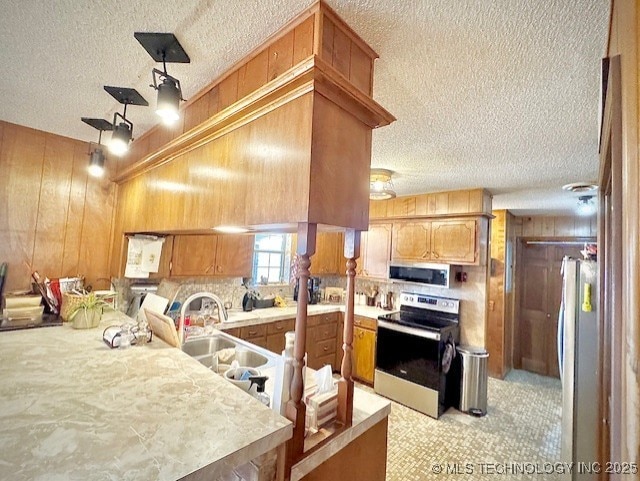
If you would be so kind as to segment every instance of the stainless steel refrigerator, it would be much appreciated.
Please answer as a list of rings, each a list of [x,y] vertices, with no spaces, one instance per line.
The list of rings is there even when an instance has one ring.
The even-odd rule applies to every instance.
[[[596,262],[572,259],[567,256],[563,261],[563,292],[558,329],[558,349],[560,372],[562,383],[562,400],[561,462],[574,463],[573,474],[568,474],[562,479],[578,479],[582,480],[597,479],[597,474],[589,474],[584,472],[578,473],[579,463],[585,463],[582,468],[597,461],[598,405],[597,356],[598,350],[598,271]]]

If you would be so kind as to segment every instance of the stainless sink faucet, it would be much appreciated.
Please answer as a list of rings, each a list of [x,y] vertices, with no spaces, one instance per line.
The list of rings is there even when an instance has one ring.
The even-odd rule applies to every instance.
[[[200,292],[192,295],[184,301],[180,313],[178,328],[178,337],[181,345],[185,342],[184,329],[184,317],[186,312],[192,301],[199,299],[212,299],[218,308],[218,317],[220,322],[228,321],[228,315],[227,311],[224,307],[222,300],[216,294],[205,292]]]

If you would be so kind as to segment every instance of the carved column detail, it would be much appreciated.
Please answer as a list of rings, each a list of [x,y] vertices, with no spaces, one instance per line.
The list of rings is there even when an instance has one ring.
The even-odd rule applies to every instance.
[[[354,383],[352,377],[352,369],[354,312],[356,261],[360,254],[360,231],[349,229],[345,232],[344,256],[347,260],[346,265],[347,282],[346,293],[344,326],[343,339],[343,357],[341,367],[341,378],[338,382],[338,420],[346,426],[351,425],[353,414],[353,401]]]
[[[293,364],[293,375],[290,387],[291,398],[288,402],[286,408],[286,417],[294,423],[293,437],[288,441],[287,448],[286,462],[288,470],[302,456],[304,449],[304,438],[306,407],[303,400],[304,386],[304,363],[307,323],[307,310],[308,302],[307,289],[310,273],[309,268],[311,264],[310,258],[315,252],[316,234],[317,228],[316,224],[299,223],[298,228],[297,250],[298,258],[298,286],[297,313],[295,325],[294,355]]]

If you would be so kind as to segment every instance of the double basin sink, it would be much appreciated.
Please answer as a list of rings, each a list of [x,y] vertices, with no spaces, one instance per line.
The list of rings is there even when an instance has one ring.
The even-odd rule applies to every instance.
[[[212,335],[190,338],[182,345],[182,351],[202,364],[220,374],[224,371],[233,360],[237,360],[240,366],[264,369],[275,365],[275,358],[269,352],[250,343],[241,340],[220,331],[216,331]]]

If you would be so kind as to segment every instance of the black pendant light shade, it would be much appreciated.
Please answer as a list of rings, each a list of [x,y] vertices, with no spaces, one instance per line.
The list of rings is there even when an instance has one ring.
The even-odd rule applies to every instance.
[[[179,119],[179,103],[184,100],[179,80],[167,73],[166,63],[189,63],[190,59],[173,33],[159,33],[137,32],[133,35],[151,56],[154,61],[163,63],[163,71],[154,68],[152,71],[153,81],[152,87],[158,92],[156,113],[161,117],[164,123],[170,125]]]
[[[101,135],[103,131],[113,130],[113,124],[103,119],[82,117],[81,120],[99,131],[99,135],[98,146],[90,152],[90,159],[88,168],[89,174],[95,177],[101,177],[104,173],[105,157],[101,143]]]
[[[114,126],[112,136],[109,145],[109,149],[114,155],[122,156],[128,149],[128,145],[132,138],[133,128],[133,124],[124,117],[118,113],[115,113],[113,122]],[[118,123],[118,115],[122,121]]]
[[[136,89],[121,87],[104,86],[105,90],[120,103],[124,105],[124,109],[123,114],[115,112],[113,120],[113,133],[109,145],[109,149],[114,155],[121,156],[128,150],[129,143],[132,139],[133,129],[133,123],[126,119],[127,105],[149,106],[148,103]]]
[[[105,156],[102,148],[98,147],[91,152],[89,166],[88,168],[89,174],[95,177],[101,177],[104,173]]]
[[[179,119],[179,104],[182,98],[181,90],[179,86],[179,81],[168,75],[164,75],[156,69],[154,69],[154,85],[155,83],[155,75],[156,73],[164,77],[161,83],[156,87],[158,92],[157,99],[157,106],[156,113],[162,118],[165,123],[173,123]]]

